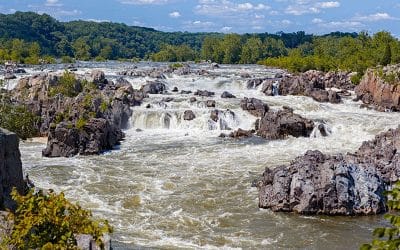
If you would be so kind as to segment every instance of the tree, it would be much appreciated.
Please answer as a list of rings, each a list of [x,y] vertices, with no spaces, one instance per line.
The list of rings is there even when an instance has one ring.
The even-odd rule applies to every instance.
[[[224,38],[221,45],[221,48],[224,54],[222,62],[226,64],[231,64],[238,63],[240,59],[241,47],[241,37],[237,34],[229,34],[224,36]]]
[[[74,43],[73,46],[74,54],[76,59],[81,60],[89,60],[91,56],[90,55],[90,48],[87,43],[86,39],[82,38],[78,38]]]
[[[382,58],[381,63],[384,67],[385,66],[391,63],[392,54],[391,52],[391,48],[390,44],[387,44],[385,48],[385,51]]]
[[[240,61],[241,63],[250,64],[256,63],[258,61],[262,58],[262,42],[260,38],[254,37],[250,37],[243,46],[240,58],[241,58]]]
[[[393,227],[381,228],[376,228],[372,234],[379,239],[374,239],[371,244],[365,244],[361,246],[361,250],[382,249],[400,249],[400,215],[397,213],[390,213],[385,215],[385,217],[390,223]],[[394,187],[391,191],[387,191],[386,194],[389,199],[387,206],[394,212],[398,212],[400,209],[400,182],[397,182]]]

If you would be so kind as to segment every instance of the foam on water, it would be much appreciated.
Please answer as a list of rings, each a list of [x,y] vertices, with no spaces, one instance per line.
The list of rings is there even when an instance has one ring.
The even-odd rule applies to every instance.
[[[273,75],[274,71],[257,66],[223,66],[213,71],[217,76],[182,76],[170,75],[164,80],[170,90],[175,86],[182,90],[206,89],[217,93],[214,98],[198,97],[198,103],[191,103],[187,100],[193,95],[170,94],[174,101],[158,105],[165,96],[151,95],[141,107],[133,107],[132,127],[126,131],[126,138],[119,149],[100,156],[48,159],[40,157],[43,144],[33,143],[22,143],[21,148],[25,172],[29,173],[31,179],[40,187],[64,191],[69,198],[94,211],[95,215],[107,218],[115,228],[114,238],[118,249],[172,249],[286,249],[290,248],[309,249],[355,249],[361,243],[370,241],[372,228],[383,222],[380,217],[345,218],[341,217],[310,217],[276,213],[258,209],[257,190],[251,187],[251,182],[261,174],[266,166],[274,166],[287,163],[295,157],[310,149],[318,149],[325,153],[333,153],[355,151],[363,141],[373,138],[375,134],[398,125],[400,113],[383,113],[359,108],[359,104],[346,99],[343,104],[318,103],[307,97],[279,96],[265,96],[257,90],[246,90],[246,79],[240,78],[240,72],[246,72],[254,76]],[[328,137],[294,138],[272,141],[255,138],[240,140],[221,139],[217,137],[226,126],[210,126],[209,119],[212,109],[200,103],[209,99],[216,99],[216,108],[226,112],[220,119],[226,121],[228,128],[252,128],[256,118],[239,108],[240,98],[245,96],[263,99],[273,110],[288,105],[297,113],[311,119],[319,120],[331,128],[331,133]],[[191,109],[197,117],[192,121],[183,121],[183,111]],[[224,90],[236,95],[239,99],[223,99],[219,96]],[[145,78],[127,78],[136,87],[145,83]],[[122,70],[115,65],[107,69],[110,75]],[[144,108],[148,104],[152,105],[150,109]]]

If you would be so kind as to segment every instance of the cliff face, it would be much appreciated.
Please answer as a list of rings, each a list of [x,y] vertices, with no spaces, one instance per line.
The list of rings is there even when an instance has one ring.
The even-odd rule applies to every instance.
[[[355,88],[356,96],[360,99],[366,104],[370,104],[375,105],[377,109],[383,111],[387,110],[396,111],[400,111],[400,85],[395,83],[388,83],[383,79],[379,75],[373,68],[367,71],[359,85]],[[393,75],[400,73],[400,69],[394,71],[389,73]]]
[[[25,189],[25,183],[23,179],[22,164],[20,159],[19,142],[17,135],[6,130],[0,128],[0,210],[7,208],[13,208],[13,203],[10,196],[10,193],[13,187],[16,187],[18,191],[22,194]]]

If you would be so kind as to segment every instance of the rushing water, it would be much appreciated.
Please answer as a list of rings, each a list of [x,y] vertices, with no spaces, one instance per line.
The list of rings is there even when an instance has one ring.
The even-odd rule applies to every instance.
[[[359,104],[347,99],[341,104],[318,103],[307,97],[281,96],[265,96],[258,89],[246,89],[246,79],[240,77],[241,73],[246,72],[253,76],[273,76],[276,71],[257,66],[224,66],[214,70],[212,76],[183,76],[169,75],[165,81],[170,91],[175,86],[182,90],[205,89],[216,92],[217,109],[225,110],[224,116],[216,123],[208,121],[211,110],[201,103],[191,103],[187,100],[193,95],[170,94],[175,98],[172,102],[162,103],[161,99],[166,95],[153,95],[140,107],[134,107],[131,122],[131,128],[126,131],[126,137],[119,149],[98,156],[50,159],[41,158],[41,150],[45,146],[39,143],[27,142],[21,144],[24,169],[37,186],[66,192],[67,197],[94,211],[95,216],[107,218],[116,229],[113,237],[115,249],[217,249],[357,249],[361,243],[370,241],[372,229],[384,222],[381,216],[351,217],[304,216],[272,212],[258,209],[257,189],[251,187],[251,182],[261,174],[265,167],[287,163],[308,149],[318,149],[325,153],[347,152],[356,150],[364,140],[372,139],[375,134],[398,125],[400,118],[400,113],[383,113],[359,108]],[[329,137],[289,138],[285,140],[269,141],[258,138],[235,140],[217,138],[225,127],[250,129],[256,119],[240,109],[239,104],[241,97],[254,97],[264,100],[273,110],[287,105],[306,118],[324,120],[333,132]],[[103,69],[110,78],[116,77],[116,72],[133,65],[127,64],[91,65]],[[192,109],[197,117],[192,121],[184,121],[182,115],[186,109]],[[145,82],[144,78],[127,77],[136,89]],[[238,99],[220,99],[220,94],[226,90],[236,95]],[[198,101],[211,99],[197,97]],[[82,67],[81,73],[90,70]],[[148,104],[152,106],[148,109],[144,108]]]

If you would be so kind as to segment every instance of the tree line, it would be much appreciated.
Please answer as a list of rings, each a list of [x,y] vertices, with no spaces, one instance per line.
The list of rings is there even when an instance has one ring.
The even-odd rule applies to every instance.
[[[305,71],[311,69],[316,69],[324,71],[337,70],[346,70],[358,72],[362,74],[368,67],[400,62],[400,42],[388,32],[383,31],[372,35],[365,32],[353,33],[334,32],[326,35],[314,35],[303,32],[285,33],[281,32],[274,34],[267,33],[249,34],[197,33],[181,32],[163,32],[148,28],[130,26],[119,23],[82,21],[60,22],[45,13],[41,15],[31,12],[17,12],[9,15],[0,14],[0,61],[11,60],[17,62],[32,64],[43,62],[52,62],[51,57],[62,58],[64,62],[71,62],[75,60],[114,60],[123,59],[165,61],[174,62],[204,60],[209,60],[214,62],[232,64],[241,63],[248,64],[259,63],[269,66],[286,68],[295,72]]]

